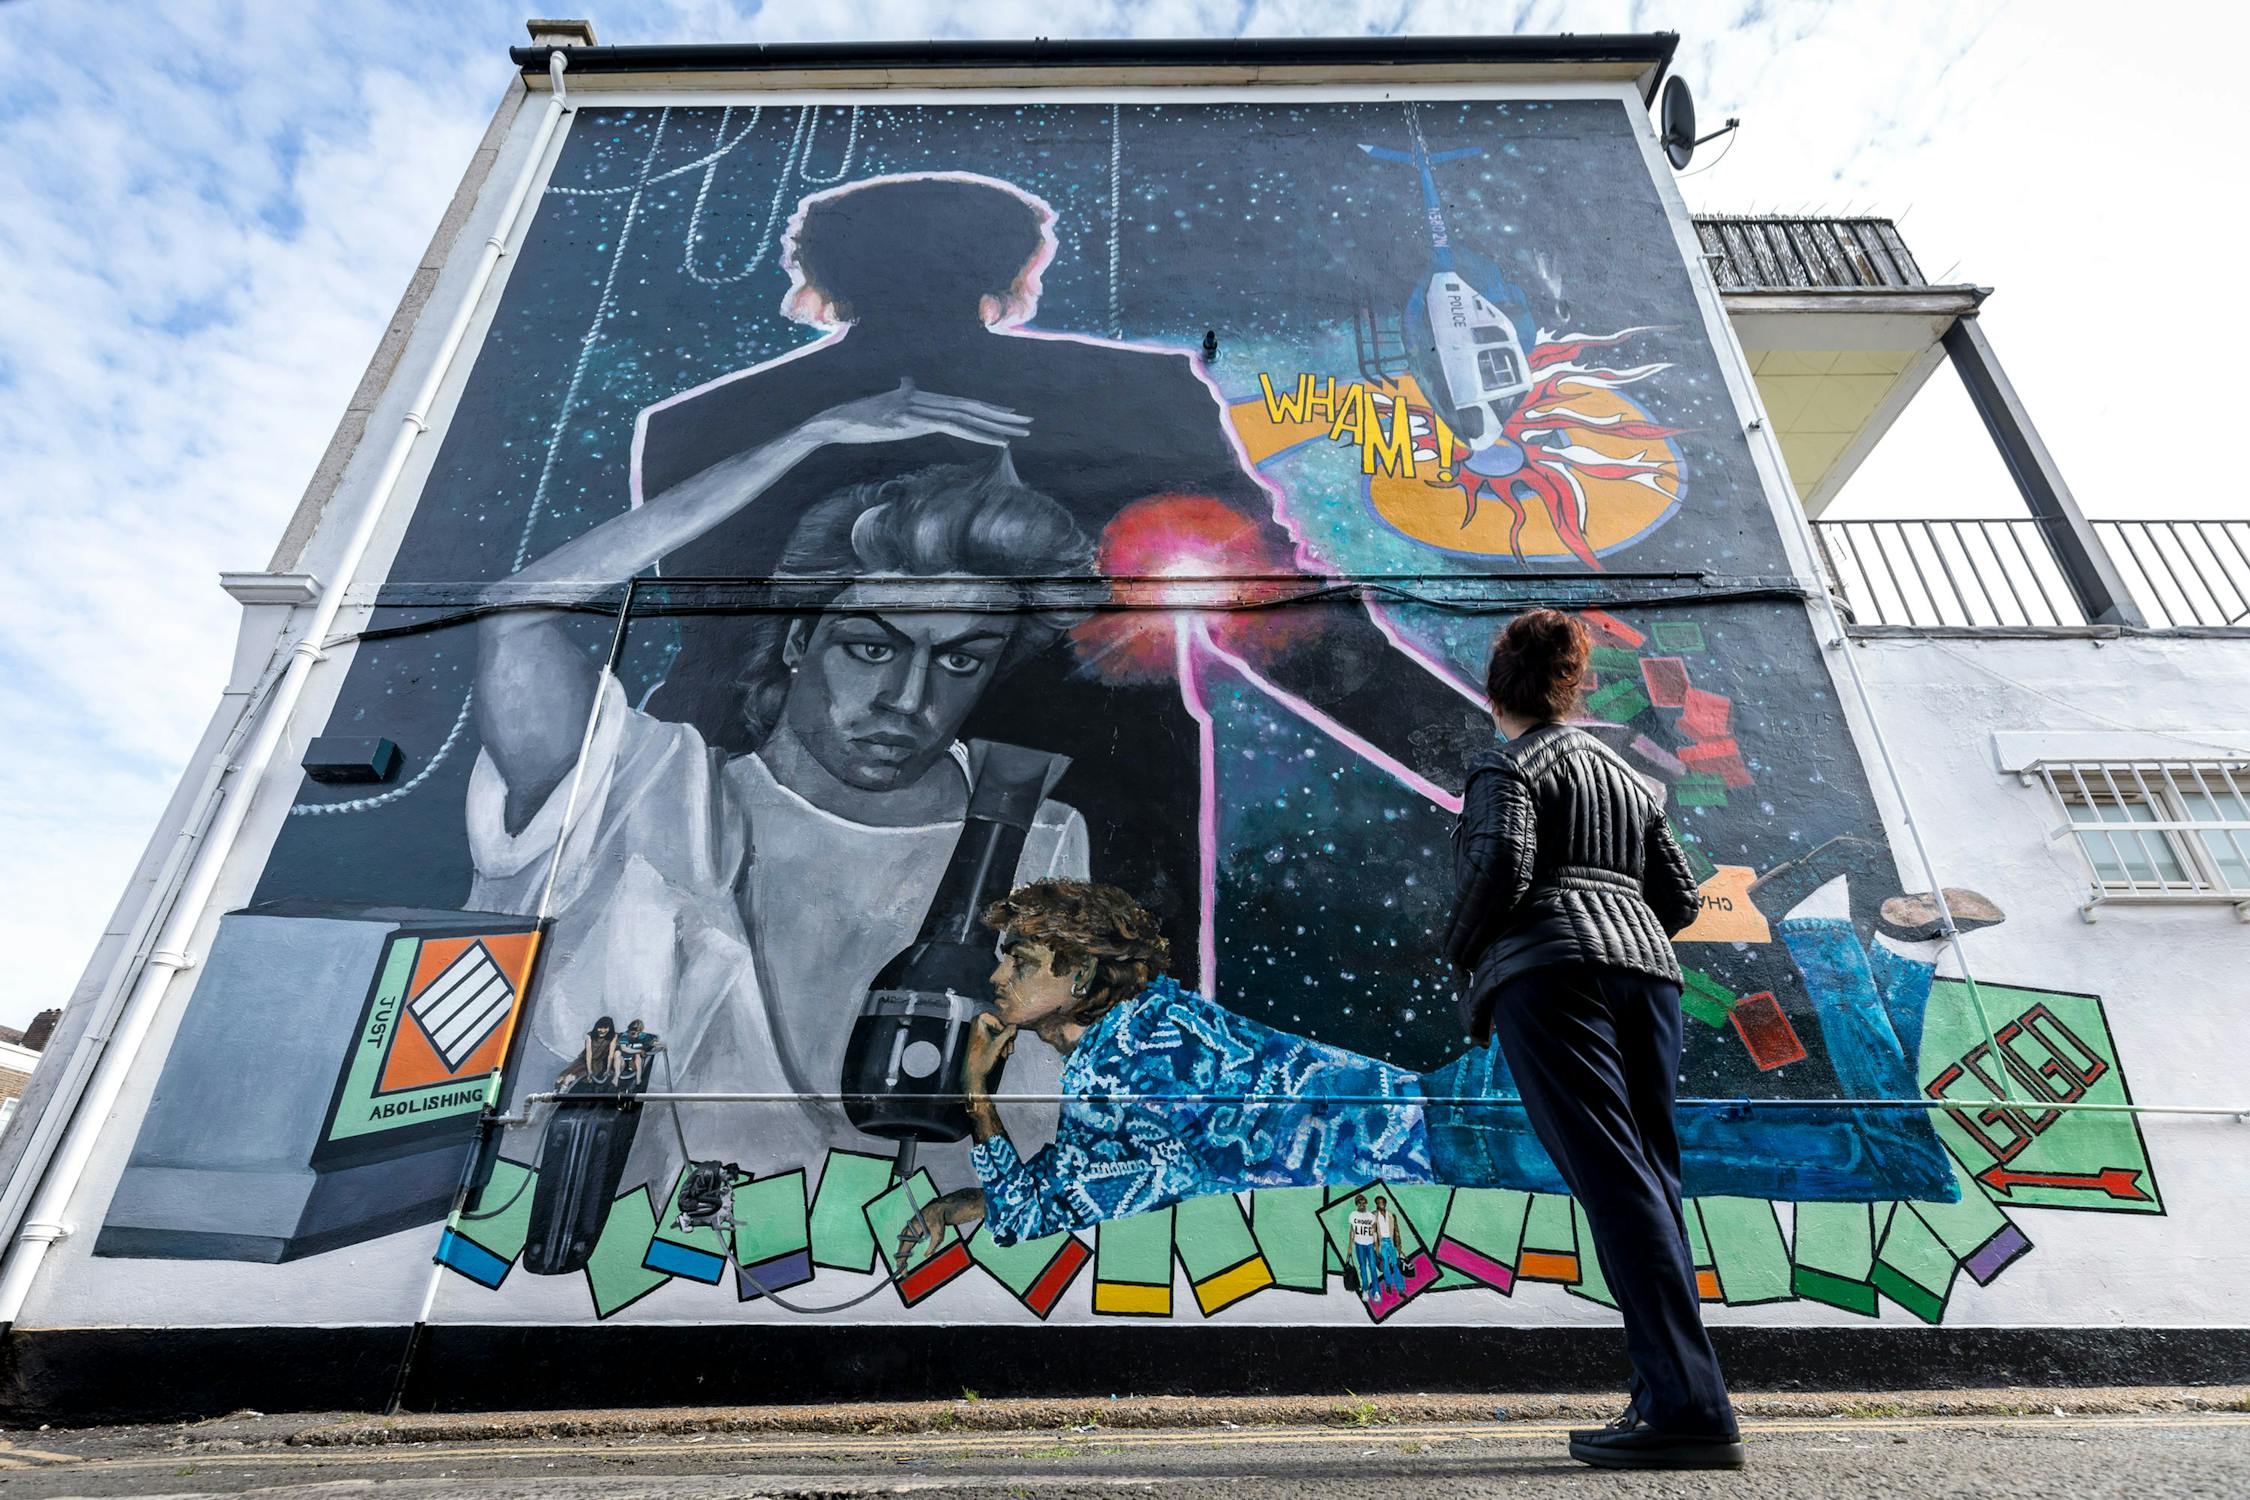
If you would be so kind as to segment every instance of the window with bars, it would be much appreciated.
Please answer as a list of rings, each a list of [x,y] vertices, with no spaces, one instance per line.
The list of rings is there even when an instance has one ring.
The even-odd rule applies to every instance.
[[[2250,760],[2076,760],[2038,762],[2034,767],[2068,820],[2058,834],[2072,836],[2085,860],[2093,888],[2090,905],[2121,901],[2230,901],[2250,921]]]

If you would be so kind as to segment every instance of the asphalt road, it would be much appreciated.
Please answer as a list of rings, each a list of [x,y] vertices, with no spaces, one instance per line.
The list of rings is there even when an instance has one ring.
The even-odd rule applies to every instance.
[[[1624,1474],[1589,1470],[1564,1456],[1560,1424],[1526,1422],[1329,1428],[918,1434],[887,1437],[705,1434],[627,1439],[414,1443],[352,1448],[312,1448],[196,1435],[196,1429],[140,1428],[97,1434],[10,1433],[0,1447],[0,1497],[250,1495],[336,1497],[380,1489],[383,1500],[442,1495],[485,1500],[670,1497],[1008,1496],[1013,1500],[1162,1494],[1165,1500],[1260,1497],[1589,1496],[1825,1500],[2051,1497],[2250,1497],[2250,1415],[2185,1414],[2083,1418],[1942,1417],[1785,1419],[1747,1423],[1752,1465],[1737,1474]]]

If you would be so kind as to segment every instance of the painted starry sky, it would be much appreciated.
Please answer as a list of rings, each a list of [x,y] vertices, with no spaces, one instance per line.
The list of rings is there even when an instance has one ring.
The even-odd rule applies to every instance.
[[[1258,371],[1351,370],[1354,314],[1394,316],[1432,261],[1413,172],[1358,149],[1409,144],[1398,103],[579,110],[390,575],[395,584],[491,581],[626,507],[634,415],[652,402],[811,342],[817,332],[782,316],[781,230],[802,194],[885,172],[974,171],[1030,189],[1058,216],[1035,328],[1191,348],[1211,329],[1221,348],[1210,374],[1230,400],[1255,396]],[[1286,1026],[1415,1066],[1434,1066],[1459,1045],[1449,979],[1432,952],[1450,898],[1449,815],[1220,671],[1209,684],[1221,751],[1221,988],[1228,1003]],[[1533,327],[1595,333],[1652,324],[1635,357],[1669,365],[1633,397],[1681,436],[1682,507],[1611,567],[1756,580],[1788,569],[1692,297],[1686,269],[1620,103],[1585,101],[1423,103],[1420,121],[1432,151],[1477,144],[1486,155],[1436,169],[1454,241],[1511,282]],[[369,807],[293,817],[258,893],[445,909],[464,901],[470,877],[460,815],[475,733],[463,708],[475,657],[467,631],[443,630],[363,646],[329,730],[390,736],[406,751],[405,792]],[[1712,863],[1764,866],[1843,831],[1882,836],[1801,605],[1747,600],[1618,610],[1644,632],[1663,620],[1698,625],[1694,684],[1731,701],[1745,784],[1673,815]],[[1311,550],[1336,574],[1493,574],[1494,564],[1433,552],[1375,524],[1351,455],[1316,444],[1268,470]],[[1688,1093],[1832,1093],[1809,1002],[1779,949],[1702,945],[1688,955],[1734,994],[1771,989],[1811,1052],[1804,1062],[1760,1073],[1731,1030],[1690,1026]],[[1394,619],[1473,679],[1501,614],[1402,608]],[[666,621],[634,628],[622,669],[636,699],[661,681],[675,637]],[[1616,698],[1618,745],[1640,735],[1669,752],[1681,742],[1667,709]],[[309,807],[350,802],[353,789],[306,786]],[[603,621],[580,622],[589,652],[607,645]]]

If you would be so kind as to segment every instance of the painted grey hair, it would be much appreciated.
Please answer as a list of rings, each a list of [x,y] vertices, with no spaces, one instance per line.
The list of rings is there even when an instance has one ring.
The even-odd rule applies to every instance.
[[[810,508],[792,531],[775,576],[819,580],[831,585],[820,603],[826,605],[858,578],[871,574],[918,577],[1017,579],[1093,576],[1096,545],[1059,503],[1022,483],[1004,449],[992,464],[934,466],[839,491]],[[740,678],[744,718],[753,744],[761,744],[779,719],[790,676],[783,656],[792,628],[810,629],[818,617],[809,613],[756,615],[749,630],[751,646]],[[1063,610],[1013,614],[1011,640],[998,665],[1001,674],[1050,645],[1083,616]]]

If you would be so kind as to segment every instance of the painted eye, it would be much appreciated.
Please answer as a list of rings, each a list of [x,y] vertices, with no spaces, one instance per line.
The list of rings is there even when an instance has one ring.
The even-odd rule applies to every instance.
[[[985,663],[981,658],[966,652],[958,651],[947,651],[939,654],[936,659],[939,666],[948,673],[959,676],[971,676],[981,671]]]
[[[844,642],[845,650],[856,660],[870,664],[883,664],[895,659],[897,652],[896,646],[887,642],[856,642]]]

